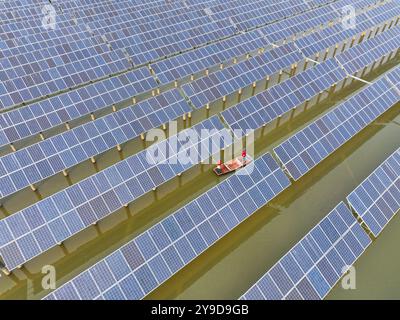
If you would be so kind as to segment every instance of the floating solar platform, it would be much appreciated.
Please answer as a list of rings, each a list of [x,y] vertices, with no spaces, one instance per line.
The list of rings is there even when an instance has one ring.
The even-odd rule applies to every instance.
[[[340,279],[348,269],[362,254],[371,243],[371,239],[356,220],[347,206],[342,202],[332,211],[300,241],[240,298],[244,300],[319,300],[324,298]]]

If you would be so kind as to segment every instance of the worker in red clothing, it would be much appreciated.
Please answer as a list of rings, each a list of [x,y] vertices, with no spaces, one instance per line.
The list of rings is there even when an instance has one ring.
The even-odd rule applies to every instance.
[[[222,162],[220,159],[217,163],[217,167],[216,170],[218,173],[222,173],[221,166],[222,166]]]
[[[246,150],[243,150],[242,153],[242,162],[244,167],[246,164],[246,157],[247,153],[246,155]]]

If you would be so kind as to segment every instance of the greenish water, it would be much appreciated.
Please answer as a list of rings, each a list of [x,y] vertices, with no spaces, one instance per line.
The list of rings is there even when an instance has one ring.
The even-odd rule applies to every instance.
[[[391,153],[400,146],[400,105],[396,105],[375,123],[362,132],[265,207],[260,210],[147,297],[149,299],[236,299],[243,293],[305,234],[342,200]],[[210,165],[193,169],[142,198],[126,209],[120,210],[102,221],[95,227],[91,227],[65,242],[62,247],[55,248],[27,264],[23,269],[15,271],[11,276],[0,278],[0,299],[39,299],[47,292],[41,291],[41,265],[52,264],[56,267],[58,284],[62,284],[174,211],[221,180],[212,174]],[[371,246],[356,264],[357,276],[357,291],[345,291],[337,286],[327,298],[333,299],[350,298],[400,298],[399,280],[396,270],[400,268],[400,253],[395,253],[395,245],[400,241],[400,232],[395,232],[400,225],[398,216]],[[361,85],[357,85],[343,91],[267,135],[256,140],[255,156],[268,151],[285,139],[343,99]],[[75,182],[110,165],[120,158],[115,150],[109,152],[99,159],[96,168],[89,161],[73,170],[71,180]],[[11,200],[5,207],[8,212],[0,213],[0,217],[15,212],[20,208],[37,200],[37,196],[30,192],[22,198]],[[69,184],[64,177],[58,176],[40,187],[41,196],[47,196],[65,187]],[[129,144],[124,150],[125,157],[144,147],[139,140]]]

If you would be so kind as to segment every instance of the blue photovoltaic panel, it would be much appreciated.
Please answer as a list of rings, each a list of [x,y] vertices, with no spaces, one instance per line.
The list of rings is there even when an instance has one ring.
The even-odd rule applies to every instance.
[[[273,43],[292,38],[296,35],[315,28],[326,24],[339,18],[338,13],[334,9],[329,6],[324,6],[301,14],[296,16],[290,17],[286,19],[276,22],[260,29],[267,39]]]
[[[325,29],[316,31],[304,37],[297,39],[295,42],[298,48],[308,57],[312,56],[335,45],[352,38],[364,32],[373,28],[386,21],[397,19],[399,12],[399,5],[391,2],[384,5],[369,10],[367,14],[363,13],[357,15],[354,28],[344,28],[342,23],[339,23]]]
[[[163,84],[178,80],[214,66],[237,57],[267,46],[270,43],[257,31],[247,33],[238,35],[228,39],[175,56],[165,60],[160,61],[150,66],[155,72],[157,77]]]
[[[384,56],[398,50],[400,41],[400,26],[397,26],[382,33],[371,39],[367,40],[360,44],[347,50],[336,57],[337,59],[349,74],[353,74],[367,66],[379,60]]]
[[[347,206],[342,202],[332,211],[300,241],[240,298],[246,300],[319,300],[324,298],[348,269],[361,255],[372,241],[367,234],[358,223]]]
[[[221,113],[225,121],[234,132],[236,136],[242,136],[246,134],[248,130],[255,130],[271,122],[294,108],[311,99],[325,90],[330,89],[332,85],[337,83],[346,78],[346,74],[332,58],[290,78],[250,98],[245,100]]]
[[[339,1],[335,1],[331,3],[331,6],[337,10],[341,12],[345,6],[352,6],[356,9],[358,10],[360,9],[364,9],[375,4],[379,2],[379,0],[341,0]]]
[[[400,93],[400,67],[397,67],[397,68],[390,72],[386,74],[388,81],[399,90],[399,95]]]
[[[117,299],[141,299],[181,269],[261,207],[266,204],[289,186],[290,182],[271,155],[267,153],[256,160],[250,165],[220,183],[134,239],[130,242],[49,295],[45,299],[64,299],[62,292],[73,288],[68,298],[93,299],[101,297],[108,299],[114,291],[123,292]],[[95,283],[100,290],[90,296],[86,296],[87,288]],[[123,270],[123,274],[116,275],[117,270]]]
[[[77,164],[137,137],[141,134],[177,118],[192,110],[176,88],[160,95],[141,102],[131,107],[125,108],[98,119],[82,125],[10,154],[0,157],[0,198],[10,195],[24,188],[46,179]]]
[[[0,245],[0,253],[8,269],[12,270],[52,247],[107,216],[181,173],[206,160],[212,155],[232,144],[232,138],[218,118],[214,116],[168,139],[153,145],[147,149],[103,170],[4,219],[0,220],[0,230],[4,230]],[[193,131],[198,135],[193,139]],[[187,140],[188,134],[191,139]]]
[[[292,16],[305,11],[310,10],[310,5],[300,1],[287,0],[279,1],[275,0],[271,1],[258,0],[243,4],[243,1],[233,1],[227,2],[222,0],[218,0],[218,5],[209,7],[213,13],[211,17],[221,20],[229,20],[236,26],[238,30],[246,31],[255,27],[260,26]]]
[[[375,236],[378,236],[392,218],[400,209],[400,148],[386,160],[366,179],[347,197],[348,202],[355,211],[362,219]]]
[[[128,70],[132,66],[122,50],[118,50],[110,51],[106,44],[102,44],[89,47],[90,43],[83,41],[79,41],[76,43],[70,43],[57,46],[51,50],[47,49],[48,48],[13,56],[9,58],[0,59],[0,78],[3,80],[1,85],[6,91],[0,90],[0,110],[9,108],[70,89],[94,81]]]
[[[276,154],[285,168],[294,179],[297,180],[304,175],[377,118],[389,109],[400,100],[399,96],[387,81],[382,78],[364,89],[347,100],[343,103],[290,138],[274,149]]]
[[[40,59],[41,55],[39,54],[40,50],[46,49],[51,51],[51,55],[54,59],[59,53],[58,51],[62,52],[67,49],[71,49],[71,45],[74,47],[83,47],[104,46],[104,43],[100,37],[92,35],[84,25],[76,25],[63,28],[50,29],[46,30],[40,27],[41,32],[35,34],[32,29],[18,29],[19,24],[0,25],[0,32],[4,31],[2,50],[0,53],[0,58],[2,59],[6,57],[12,60],[13,64],[20,64],[26,62],[22,56],[28,54],[28,59]],[[58,48],[64,45],[69,42],[69,46],[64,49]],[[14,56],[20,56],[19,60],[12,58]]]
[[[303,60],[303,57],[293,44],[288,44],[271,50],[229,67],[225,69],[221,70],[182,86],[184,93],[189,97],[195,108],[201,108],[210,103],[250,85],[254,82],[262,80],[286,68],[299,61]]]
[[[127,50],[135,64],[139,65],[181,52],[224,38],[231,36],[238,32],[247,30],[279,20],[310,9],[308,5],[303,2],[289,0],[283,1],[266,2],[263,0],[257,0],[250,4],[239,1],[220,1],[214,2],[200,11],[193,11],[189,13],[190,21],[181,21],[188,18],[182,15],[175,17],[170,25],[166,26],[164,21],[162,28],[158,25],[149,24],[140,26],[140,29],[136,30],[135,28],[125,29],[122,39],[120,31],[117,37],[113,34],[115,41],[110,40],[111,45],[119,48],[123,47]],[[153,33],[156,28],[158,33]],[[120,21],[115,21],[116,25]],[[106,33],[103,28],[103,33]]]
[[[153,89],[157,87],[157,83],[147,68],[142,68],[134,71],[95,83],[39,102],[4,113],[0,113],[0,147],[40,133],[62,124],[99,110],[106,107],[122,102],[137,95]],[[0,93],[3,89],[3,85],[0,81]]]

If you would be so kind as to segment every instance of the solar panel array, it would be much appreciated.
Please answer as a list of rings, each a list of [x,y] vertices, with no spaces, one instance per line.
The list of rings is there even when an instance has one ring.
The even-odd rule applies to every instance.
[[[192,111],[189,102],[198,109],[291,67],[304,59],[384,23],[398,21],[400,0],[384,2],[373,0],[283,0],[255,0],[250,3],[242,0],[188,0],[182,1],[142,0],[72,0],[52,3],[57,15],[55,30],[43,28],[43,5],[51,3],[44,0],[13,0],[0,3],[0,147],[19,142],[28,143],[23,148],[0,157],[0,199],[7,197],[147,132]],[[265,154],[250,165],[220,183],[49,295],[47,299],[140,299],[156,288],[290,185],[290,181],[270,154]],[[182,142],[181,137],[190,137],[193,131],[186,130],[144,150],[0,220],[0,257],[10,272],[95,223],[232,144],[231,131],[226,129],[217,115],[192,127],[199,139]],[[363,231],[341,204],[299,244],[286,265],[282,260],[246,298],[323,298],[340,276],[339,267],[356,259],[370,243]],[[230,129],[257,129],[319,94],[345,78],[345,73],[370,63],[397,48],[399,27],[390,25],[389,29],[331,59],[316,65],[221,113]],[[399,100],[400,94],[394,88],[400,81],[399,72],[393,71],[274,149],[284,167],[295,180],[299,178]],[[399,190],[397,181],[390,187],[383,172],[391,179],[399,163],[397,158],[377,173],[385,187],[375,205],[387,219],[393,215]],[[353,5],[357,10],[356,29],[345,29],[341,22],[343,5]],[[153,97],[105,115],[106,108],[152,92]],[[164,86],[205,71],[207,75],[154,97]],[[60,125],[79,119],[78,127],[56,134]],[[27,139],[39,133],[50,137],[34,144]],[[229,65],[217,71],[220,63]],[[97,111],[102,118],[93,118]],[[376,233],[381,231],[370,223]],[[346,68],[339,68],[338,61]]]
[[[10,154],[0,157],[0,194],[1,198],[8,196],[24,188],[39,182],[90,158],[98,155],[110,149],[137,137],[153,128],[156,128],[191,111],[191,109],[177,89],[166,92],[156,97],[146,100],[131,107],[126,108],[75,128]]]
[[[372,241],[354,217],[346,205],[342,202],[332,211],[300,241],[244,294],[240,299],[247,300],[319,300],[324,298],[348,269],[361,255]]]
[[[294,180],[297,180],[308,172],[364,128],[390,108],[400,100],[400,96],[385,79],[380,79],[367,87],[331,111],[291,137],[274,149],[276,154],[285,168]]]
[[[323,6],[310,11],[276,22],[260,29],[260,30],[265,36],[268,40],[274,43],[278,43],[283,40],[293,38],[296,34],[301,34],[309,30],[312,30],[322,25],[326,25],[330,22],[337,20],[340,16],[332,7],[328,6]]]
[[[297,39],[295,42],[297,46],[307,57],[311,57],[320,52],[324,51],[328,48],[330,48],[344,41],[349,41],[354,37],[361,34],[366,31],[371,30],[376,26],[388,21],[396,20],[400,12],[399,2],[394,1],[373,9],[365,13],[358,14],[355,19],[354,27],[344,27],[342,23],[338,23],[322,30],[318,30],[304,37]]]
[[[45,131],[52,128],[91,113],[124,101],[157,87],[157,83],[147,68],[142,68],[134,71],[95,83],[36,103],[31,105],[0,114],[0,147]]]
[[[290,182],[271,155],[267,153],[259,158],[255,162],[203,194],[110,255],[59,288],[49,295],[48,299],[141,299],[169,278],[247,218],[258,209],[266,204],[289,186]]]
[[[387,55],[398,50],[400,41],[400,26],[396,26],[379,35],[345,51],[345,52],[337,56],[338,60],[348,73],[352,74],[377,61]]]
[[[204,77],[182,86],[185,95],[189,97],[195,108],[201,108],[236,91],[253,83],[264,79],[302,60],[303,57],[293,44],[287,44],[259,55],[237,64]]]
[[[372,232],[374,236],[378,236],[393,217],[400,209],[400,148],[385,160],[367,179],[365,179],[347,198],[348,202],[355,211]]]
[[[245,33],[207,46],[196,49],[186,53],[163,60],[151,65],[157,76],[161,83],[169,83],[173,81],[178,80],[217,65],[221,63],[248,53],[261,48],[267,47],[269,43],[257,30],[253,32]]]
[[[182,143],[182,137],[193,132],[184,131],[177,135],[153,145],[149,148],[101,171],[12,215],[0,220],[2,235],[0,246],[0,254],[3,259],[8,270],[12,270],[52,247],[107,216],[181,173],[199,163],[232,143],[230,133],[223,126],[216,116],[197,124],[191,128],[197,135],[197,140],[190,139]],[[197,151],[194,155],[190,152],[190,161],[185,157],[191,150]]]
[[[271,122],[296,107],[316,96],[325,90],[330,89],[332,85],[336,84],[346,78],[346,74],[332,58],[316,66],[294,76],[285,81],[270,88],[226,110],[221,113],[225,121],[235,133],[239,137],[246,134],[250,130],[255,130]]]
[[[397,87],[398,90],[400,90],[400,67],[397,67],[397,68],[390,72],[386,74],[387,78],[387,79],[393,86]]]

